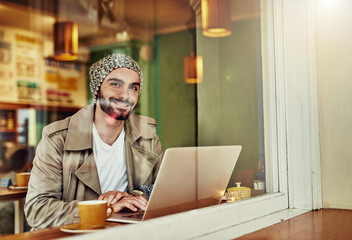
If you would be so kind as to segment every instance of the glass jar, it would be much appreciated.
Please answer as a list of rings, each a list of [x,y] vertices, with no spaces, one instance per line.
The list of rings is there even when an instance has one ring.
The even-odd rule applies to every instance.
[[[236,182],[236,187],[232,187],[227,189],[228,193],[230,191],[236,191],[240,193],[240,199],[244,199],[252,197],[251,196],[251,188],[247,187],[241,187],[241,182]]]

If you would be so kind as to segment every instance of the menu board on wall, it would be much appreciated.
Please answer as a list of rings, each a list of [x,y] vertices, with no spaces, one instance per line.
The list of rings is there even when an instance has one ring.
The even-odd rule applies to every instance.
[[[44,52],[47,50],[48,46],[52,46],[52,42],[33,32],[9,28],[0,26],[0,102],[16,102],[51,105],[70,106],[80,107],[87,104],[86,87],[86,77],[85,64],[74,62],[61,62],[45,56]]]
[[[45,89],[45,97],[47,102],[57,103],[64,104],[87,105],[86,87],[85,67],[83,64],[74,62],[62,62],[54,60],[50,58],[45,58],[45,64],[43,88]]]
[[[17,98],[19,100],[37,101],[38,102],[42,100],[41,95],[42,65],[43,67],[43,54],[44,42],[39,38],[25,33],[15,32],[14,33],[13,61],[15,65],[14,78],[16,82],[16,86]],[[28,88],[31,91],[27,91]]]
[[[13,54],[12,54],[14,46],[13,45],[13,36],[9,32],[4,29],[0,28],[0,99],[15,99],[15,88],[14,73]]]

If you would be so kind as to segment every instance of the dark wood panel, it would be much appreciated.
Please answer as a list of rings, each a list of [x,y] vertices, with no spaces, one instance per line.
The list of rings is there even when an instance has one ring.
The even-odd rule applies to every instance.
[[[62,106],[48,105],[33,104],[21,103],[12,103],[0,102],[0,109],[9,110],[16,110],[20,108],[33,108],[37,110],[53,111],[60,112],[75,112],[79,110],[81,108],[79,107]]]
[[[14,7],[20,7],[24,8],[28,10],[32,9],[34,10],[38,10],[45,13],[53,15],[57,15],[58,11],[58,6],[59,0],[49,0],[51,1],[43,0],[35,0],[37,1],[29,0],[1,0],[2,4],[5,4]]]

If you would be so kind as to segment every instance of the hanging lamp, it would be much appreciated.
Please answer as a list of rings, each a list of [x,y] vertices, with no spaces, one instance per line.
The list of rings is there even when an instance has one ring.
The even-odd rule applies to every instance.
[[[203,57],[199,55],[196,54],[196,28],[192,28],[191,26],[188,30],[190,31],[191,35],[190,55],[185,57],[184,58],[184,81],[189,84],[195,84],[203,82]]]
[[[195,55],[191,53],[191,55],[189,56],[184,57],[184,81],[189,84],[193,84],[200,83],[203,81],[203,57],[201,56],[195,56]]]
[[[201,0],[201,4],[202,26],[202,35],[209,37],[225,37],[231,35],[232,31],[231,30],[231,19],[230,0]]]
[[[77,23],[75,23],[71,21],[63,21],[59,22],[55,22],[54,27],[54,59],[61,61],[73,61],[77,59],[78,57],[78,28]]]

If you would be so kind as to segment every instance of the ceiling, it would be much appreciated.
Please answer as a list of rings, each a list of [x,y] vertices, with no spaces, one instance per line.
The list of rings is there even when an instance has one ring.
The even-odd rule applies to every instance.
[[[149,39],[156,33],[163,34],[187,29],[193,17],[193,25],[195,25],[195,14],[190,5],[190,0],[131,0],[127,1],[121,0],[52,0],[40,1],[0,0],[0,25],[5,26],[35,31],[42,34],[51,36],[54,22],[58,19],[68,19],[78,23],[80,40],[89,44],[98,44],[104,43],[104,39],[116,38],[118,32],[126,31],[135,38],[144,39]],[[232,20],[248,18],[259,16],[260,11],[259,0],[231,0]],[[103,13],[100,24],[98,22],[98,15],[99,7],[98,1],[110,2],[110,7],[104,12],[104,8],[100,7]],[[115,17],[114,22],[109,21],[109,10]]]

